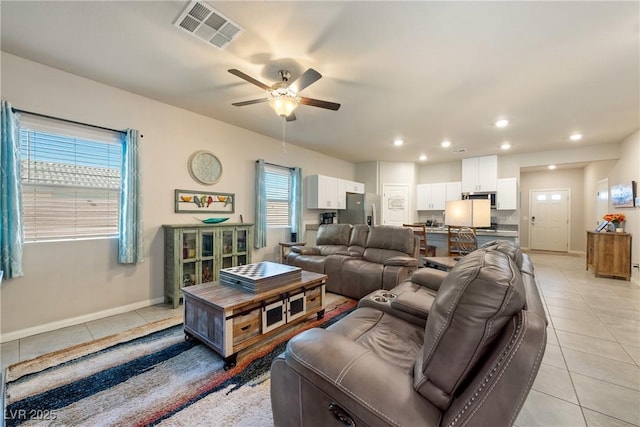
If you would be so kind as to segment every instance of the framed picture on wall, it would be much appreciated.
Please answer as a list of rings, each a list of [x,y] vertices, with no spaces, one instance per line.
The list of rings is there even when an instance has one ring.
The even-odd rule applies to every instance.
[[[611,186],[610,191],[611,198],[611,202],[613,207],[629,207],[631,208],[635,206],[636,184],[635,180],[630,182]]]
[[[200,191],[185,190],[175,189],[175,213],[235,213],[235,194],[231,193],[210,192]]]

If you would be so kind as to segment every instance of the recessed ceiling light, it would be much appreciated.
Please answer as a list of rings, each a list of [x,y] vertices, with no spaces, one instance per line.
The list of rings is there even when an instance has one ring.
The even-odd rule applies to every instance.
[[[495,126],[500,128],[504,128],[505,127],[509,124],[509,120],[505,119],[500,119],[495,122]]]
[[[393,143],[395,146],[399,146],[403,145],[404,141],[402,139],[398,138],[394,140]]]
[[[503,150],[507,150],[511,148],[511,147],[510,143],[506,142],[504,142],[501,146],[500,148]]]
[[[420,155],[419,158],[420,161],[424,161],[427,160],[427,156],[423,154],[424,155]]]
[[[441,143],[441,145],[443,148],[447,148],[450,147],[451,143],[451,142],[447,140],[443,140]]]
[[[553,170],[556,169],[556,165],[549,165],[548,168],[549,170]]]
[[[583,137],[583,135],[579,133],[575,133],[569,136],[572,141],[578,141],[582,139]]]

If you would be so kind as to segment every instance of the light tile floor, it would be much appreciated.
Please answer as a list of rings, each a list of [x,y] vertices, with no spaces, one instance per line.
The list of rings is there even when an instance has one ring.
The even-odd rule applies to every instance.
[[[640,426],[640,287],[635,283],[622,280],[594,278],[593,273],[585,271],[585,257],[539,254],[531,254],[550,323],[548,330],[548,343],[541,367],[532,389],[515,424],[519,427]],[[73,345],[102,337],[146,323],[172,316],[183,311],[163,304],[1,344],[0,364],[3,369],[10,364]]]

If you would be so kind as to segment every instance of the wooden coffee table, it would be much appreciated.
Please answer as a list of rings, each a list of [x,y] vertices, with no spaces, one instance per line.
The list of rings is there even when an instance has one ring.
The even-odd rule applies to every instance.
[[[222,356],[225,362],[225,370],[235,366],[238,352],[258,342],[278,333],[287,326],[297,323],[315,313],[320,320],[325,314],[325,291],[326,275],[306,271],[302,271],[301,280],[278,287],[262,293],[252,293],[239,288],[215,282],[186,287],[182,289],[184,297],[184,326],[186,340],[196,339],[202,342]]]

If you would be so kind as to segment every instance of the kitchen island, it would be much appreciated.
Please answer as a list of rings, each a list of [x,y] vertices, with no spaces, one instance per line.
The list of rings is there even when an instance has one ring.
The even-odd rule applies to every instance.
[[[477,230],[476,232],[478,248],[484,244],[497,239],[506,240],[516,245],[519,245],[519,235],[518,231],[512,230],[501,230],[499,229],[495,231],[491,230]],[[429,245],[436,246],[436,256],[440,257],[444,257],[448,256],[448,232],[446,228],[437,228],[431,229],[427,228],[427,241]]]

